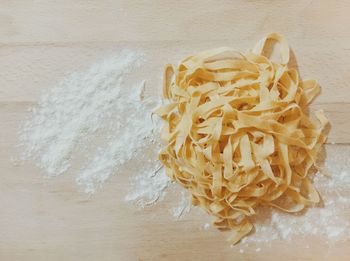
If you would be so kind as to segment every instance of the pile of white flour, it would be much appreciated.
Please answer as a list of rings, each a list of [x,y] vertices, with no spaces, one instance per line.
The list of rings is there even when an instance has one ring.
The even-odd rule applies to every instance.
[[[70,169],[73,159],[86,155],[78,169],[76,176],[77,183],[84,186],[86,193],[93,193],[99,185],[104,182],[124,164],[133,158],[137,152],[154,142],[154,136],[158,136],[157,126],[151,118],[151,113],[157,104],[153,99],[144,97],[145,81],[139,82],[133,82],[132,74],[136,68],[140,67],[144,59],[142,53],[125,50],[119,54],[96,63],[86,70],[72,73],[63,79],[59,84],[48,91],[41,98],[38,106],[32,109],[30,116],[20,130],[20,142],[24,146],[23,159],[34,158],[38,166],[51,176],[59,175]]]

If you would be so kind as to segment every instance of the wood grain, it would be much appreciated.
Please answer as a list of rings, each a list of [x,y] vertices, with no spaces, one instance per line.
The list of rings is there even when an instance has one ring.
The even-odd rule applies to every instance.
[[[289,40],[295,58],[293,62],[303,77],[317,79],[322,87],[322,93],[312,105],[312,109],[324,109],[332,123],[327,148],[339,147],[342,152],[350,154],[350,100],[348,95],[350,90],[350,38],[349,23],[350,1],[311,0],[279,1],[275,0],[201,1],[83,0],[71,1],[0,0],[0,205],[2,209],[0,216],[0,260],[268,260],[347,260],[350,253],[347,241],[330,246],[321,238],[297,238],[291,242],[275,241],[267,245],[252,245],[243,254],[239,253],[239,246],[231,249],[225,240],[227,235],[213,229],[203,230],[202,226],[211,219],[200,210],[195,209],[183,219],[175,222],[168,210],[177,202],[178,194],[176,190],[170,192],[166,199],[154,208],[140,211],[123,203],[128,184],[128,177],[133,174],[127,166],[105,186],[103,190],[91,197],[81,193],[75,185],[72,173],[52,179],[43,178],[43,173],[32,162],[16,165],[12,159],[18,157],[19,151],[16,147],[18,127],[28,113],[26,108],[36,104],[42,91],[53,86],[68,72],[85,69],[90,64],[125,48],[139,49],[146,53],[147,64],[136,76],[147,81],[147,92],[157,96],[160,90],[161,74],[164,63],[175,63],[188,54],[209,48],[221,46],[230,46],[243,51],[253,46],[255,42],[267,33],[274,31],[284,34]],[[261,246],[261,252],[254,251]],[[350,216],[349,210],[343,215]],[[306,242],[311,248],[305,248]]]

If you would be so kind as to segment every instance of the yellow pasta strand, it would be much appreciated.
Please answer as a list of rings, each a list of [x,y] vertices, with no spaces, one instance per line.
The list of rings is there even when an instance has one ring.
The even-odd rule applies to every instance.
[[[214,225],[218,228],[234,230],[229,240],[234,245],[252,230],[253,226],[249,218],[255,214],[255,209],[261,205],[269,205],[287,212],[296,212],[319,201],[319,195],[307,176],[314,163],[319,149],[326,139],[323,130],[328,121],[322,111],[315,112],[313,120],[306,115],[308,105],[321,89],[314,80],[302,81],[295,69],[288,68],[289,56],[289,48],[285,39],[274,32],[258,42],[256,46],[244,55],[229,48],[220,48],[203,52],[184,59],[176,69],[169,65],[165,67],[163,93],[164,97],[171,102],[159,108],[156,112],[164,121],[161,137],[165,144],[159,155],[169,177],[178,182],[191,192],[193,205],[198,205],[216,218]],[[280,63],[272,61],[263,54],[271,39],[280,42]]]

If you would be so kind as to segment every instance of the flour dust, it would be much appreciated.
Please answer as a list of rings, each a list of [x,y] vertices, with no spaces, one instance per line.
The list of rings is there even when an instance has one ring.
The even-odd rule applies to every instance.
[[[151,97],[145,97],[145,81],[135,82],[133,72],[141,67],[145,56],[139,52],[124,50],[120,54],[112,56],[90,66],[87,70],[71,73],[55,86],[42,95],[37,106],[31,109],[30,115],[20,130],[20,144],[24,150],[21,159],[34,159],[38,167],[44,170],[47,175],[52,176],[63,174],[71,168],[73,160],[81,155],[85,155],[83,162],[76,172],[76,182],[85,188],[85,192],[92,193],[123,165],[134,157],[138,152],[154,142],[157,130],[157,125],[151,117],[151,113],[157,105],[157,101]]]

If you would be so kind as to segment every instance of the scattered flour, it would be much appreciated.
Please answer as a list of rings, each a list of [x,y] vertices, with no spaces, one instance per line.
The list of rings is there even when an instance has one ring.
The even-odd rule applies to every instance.
[[[150,98],[145,98],[145,82],[133,82],[130,74],[135,68],[140,67],[144,58],[141,53],[126,50],[117,55],[106,59],[93,65],[85,71],[72,73],[66,77],[55,87],[42,96],[37,107],[32,109],[30,116],[20,131],[20,145],[24,146],[23,159],[35,159],[37,164],[41,168],[50,176],[60,175],[71,168],[72,159],[81,155],[86,155],[81,166],[77,172],[77,183],[83,186],[87,193],[92,193],[125,163],[129,161],[138,151],[154,142],[154,132],[157,126],[151,118],[151,112],[157,104]],[[96,148],[96,144],[101,144]]]
[[[146,168],[138,175],[130,178],[130,188],[129,193],[125,196],[125,201],[134,203],[141,208],[152,205],[158,201],[164,199],[165,194],[168,187],[170,183],[170,179],[165,175],[164,171],[162,171],[161,167],[155,168],[154,165],[150,167]]]
[[[210,224],[209,223],[205,223],[207,224],[204,224],[203,228],[206,230],[208,230],[210,228]]]
[[[191,203],[190,198],[187,192],[182,189],[181,192],[181,199],[179,199],[179,204],[170,210],[174,218],[179,219],[185,215],[185,214],[190,212],[191,208]]]
[[[137,156],[137,152],[151,145],[158,134],[156,121],[152,121],[151,113],[155,106],[155,102],[150,99],[145,99],[140,102],[140,91],[134,91],[143,89],[145,83],[143,82],[136,88],[125,88],[121,90],[119,98],[116,102],[114,109],[115,115],[112,120],[119,125],[112,128],[112,134],[109,136],[107,144],[103,147],[99,147],[96,153],[82,169],[78,174],[77,179],[77,183],[86,187],[86,192],[94,192],[97,185],[103,183],[125,163]],[[140,166],[145,163],[139,161]]]

